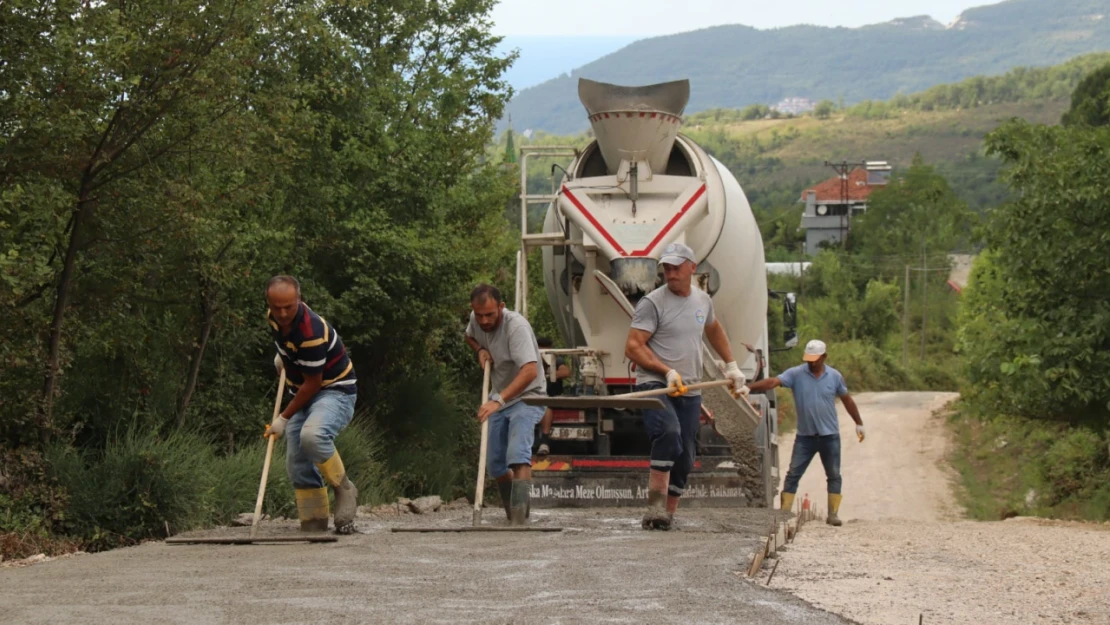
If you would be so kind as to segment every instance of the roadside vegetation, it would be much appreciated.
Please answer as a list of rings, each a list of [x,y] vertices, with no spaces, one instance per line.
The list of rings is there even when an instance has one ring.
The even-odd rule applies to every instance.
[[[512,59],[497,55],[488,17],[494,1],[405,4],[405,20],[396,20],[393,5],[239,1],[104,3],[15,1],[0,5],[0,252],[0,545],[4,558],[77,549],[104,549],[226,520],[253,507],[276,386],[261,287],[272,274],[297,275],[307,302],[341,332],[359,376],[359,411],[338,444],[366,504],[416,493],[460,496],[472,481],[477,443],[472,423],[479,372],[462,340],[469,290],[480,280],[510,287],[515,242],[499,210],[512,194],[512,176],[482,156],[510,93],[501,75]],[[279,443],[266,499],[269,513],[289,516],[293,507]]]

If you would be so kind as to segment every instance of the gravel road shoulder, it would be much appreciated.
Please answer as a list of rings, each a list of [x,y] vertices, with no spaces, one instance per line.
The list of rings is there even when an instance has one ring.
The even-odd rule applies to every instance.
[[[867,625],[911,624],[916,622],[1005,625],[1044,625],[1062,623],[1110,625],[1110,526],[1020,519],[989,523],[957,520],[960,513],[953,495],[955,477],[945,461],[950,448],[944,418],[935,412],[955,395],[932,393],[866,393],[855,396],[868,431],[867,441],[857,444],[850,419],[842,413],[844,501],[840,516],[848,521],[839,529],[816,523],[806,525],[782,556],[773,584],[817,606]],[[803,479],[802,488],[824,508],[824,473],[816,461]],[[782,465],[789,462],[789,441],[785,441]]]

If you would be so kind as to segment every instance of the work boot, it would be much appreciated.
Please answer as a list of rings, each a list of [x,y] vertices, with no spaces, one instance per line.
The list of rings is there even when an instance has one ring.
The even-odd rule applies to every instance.
[[[512,486],[513,482],[510,480],[496,481],[507,520],[511,520],[511,502]]]
[[[829,508],[826,520],[826,523],[831,526],[838,527],[842,526],[842,522],[838,516],[838,511],[843,495],[830,493],[828,496],[828,504]]]
[[[531,481],[514,479],[511,483],[510,510],[510,525],[515,526],[526,526],[528,521],[530,502],[530,495]]]
[[[666,507],[667,496],[665,492],[661,492],[653,490],[648,490],[648,508],[642,520],[642,529],[647,530],[669,530],[673,519],[672,515],[668,514]]]
[[[782,512],[791,513],[795,496],[796,493],[782,492],[780,498],[780,509]]]
[[[337,451],[327,461],[316,466],[324,480],[333,487],[335,499],[335,506],[334,521],[336,532],[342,534],[348,534],[354,532],[354,521],[357,513],[358,499],[358,489],[347,477],[343,463]]]
[[[329,508],[327,488],[318,488],[316,489],[295,489],[296,502],[302,532],[326,532],[328,528]]]

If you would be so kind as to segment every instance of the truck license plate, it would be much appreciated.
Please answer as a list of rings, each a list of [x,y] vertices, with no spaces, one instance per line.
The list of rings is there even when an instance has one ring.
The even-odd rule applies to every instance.
[[[594,440],[594,428],[590,427],[554,427],[551,432],[551,438],[555,440],[563,440],[590,441]]]

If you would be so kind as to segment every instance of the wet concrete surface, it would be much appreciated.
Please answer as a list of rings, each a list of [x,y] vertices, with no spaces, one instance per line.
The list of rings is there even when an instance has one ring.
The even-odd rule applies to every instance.
[[[680,511],[678,531],[642,532],[635,509],[533,510],[534,524],[565,527],[562,533],[391,533],[391,526],[469,526],[471,510],[389,517],[359,517],[360,534],[341,537],[338,543],[229,546],[151,544],[0,572],[0,610],[4,623],[113,623],[123,625],[238,623],[399,623],[594,624],[598,623],[723,624],[840,624],[849,622],[785,594],[745,580],[749,558],[771,525],[769,511],[757,509]],[[292,523],[274,522],[263,528],[266,535],[296,532]],[[504,525],[504,514],[495,507],[483,511],[485,525]],[[204,534],[247,533],[247,528],[229,528]]]

